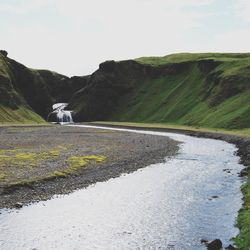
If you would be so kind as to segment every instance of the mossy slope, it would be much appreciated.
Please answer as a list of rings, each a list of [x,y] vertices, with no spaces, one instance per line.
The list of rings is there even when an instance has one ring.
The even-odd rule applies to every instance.
[[[75,118],[80,121],[107,120],[137,122],[146,122],[169,123],[183,125],[218,128],[250,128],[250,54],[207,54],[178,54],[160,58],[141,58],[134,60],[118,62],[110,61],[101,64],[99,69],[88,79],[86,87],[79,91],[71,100],[71,107],[75,109],[76,113]]]

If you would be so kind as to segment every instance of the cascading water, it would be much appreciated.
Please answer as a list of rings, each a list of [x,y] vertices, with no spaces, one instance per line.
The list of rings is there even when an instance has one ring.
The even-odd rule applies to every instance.
[[[61,124],[64,123],[73,123],[72,115],[72,111],[67,110],[63,110],[67,107],[68,104],[66,103],[57,103],[52,106],[53,110],[48,116],[48,121],[51,122],[56,122]]]

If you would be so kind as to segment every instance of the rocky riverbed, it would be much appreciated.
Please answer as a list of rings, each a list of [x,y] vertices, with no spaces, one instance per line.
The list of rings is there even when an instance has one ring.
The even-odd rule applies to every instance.
[[[0,208],[20,206],[31,202],[49,199],[56,194],[64,194],[100,181],[105,181],[111,178],[117,177],[123,173],[129,173],[153,163],[162,162],[166,156],[174,156],[178,150],[178,142],[166,137],[115,131],[110,131],[91,128],[85,128],[69,127],[54,125],[56,126],[26,126],[0,127]]]

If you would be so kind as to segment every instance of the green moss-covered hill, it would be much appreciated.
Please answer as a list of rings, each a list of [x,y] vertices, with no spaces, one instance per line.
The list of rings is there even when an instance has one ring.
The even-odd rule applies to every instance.
[[[170,55],[165,57],[147,57],[118,62],[108,61],[100,64],[99,69],[90,76],[69,78],[63,75],[47,70],[33,70],[9,58],[5,52],[1,50],[0,55],[0,123],[28,123],[33,122],[40,123],[44,121],[51,110],[52,103],[63,102],[70,102],[69,108],[74,109],[74,121],[93,121],[100,120],[138,122],[155,122],[216,128],[250,128],[250,54],[221,54],[217,53],[191,54],[187,53]]]
[[[100,64],[99,69],[90,76],[87,81],[86,86],[75,93],[70,101],[70,105],[75,111],[75,120],[82,121],[104,120],[138,122],[157,122],[217,128],[250,128],[250,54],[217,54],[212,53],[200,54],[186,54],[176,54],[163,57],[148,57],[125,61],[118,62],[110,61]]]
[[[46,70],[36,70],[30,69],[19,63],[9,58],[6,51],[0,51],[0,123],[43,123],[52,108],[52,104],[58,102],[67,102],[74,92],[83,87],[85,83],[85,77],[75,77],[71,78]]]

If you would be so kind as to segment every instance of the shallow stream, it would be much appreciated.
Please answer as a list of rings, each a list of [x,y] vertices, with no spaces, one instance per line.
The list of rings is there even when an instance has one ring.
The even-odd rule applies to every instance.
[[[222,141],[210,139],[196,138],[189,136],[163,132],[135,131],[139,133],[152,134],[160,136],[168,136],[175,140],[182,142],[179,153],[175,158],[167,159],[165,163],[154,164],[130,174],[126,174],[106,182],[96,184],[68,195],[57,196],[51,200],[26,206],[19,210],[0,210],[0,249],[4,250],[25,249],[92,249],[162,249],[191,250],[206,249],[199,241],[204,238],[209,240],[219,238],[228,246],[230,238],[237,235],[238,229],[234,227],[237,213],[241,206],[242,195],[240,189],[242,181],[236,174],[242,169],[242,165],[238,164],[239,159],[235,154],[237,148],[233,145]],[[136,132],[133,130],[119,129],[117,130]]]

